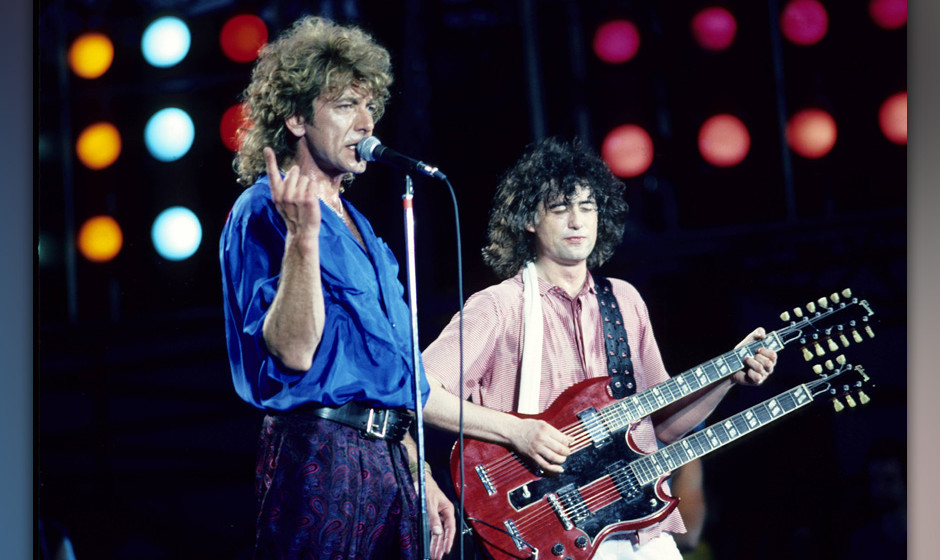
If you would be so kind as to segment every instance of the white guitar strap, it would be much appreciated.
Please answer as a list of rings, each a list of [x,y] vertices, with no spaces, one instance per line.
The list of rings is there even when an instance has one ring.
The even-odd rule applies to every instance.
[[[523,289],[523,323],[524,329],[522,358],[517,412],[527,414],[539,414],[540,379],[541,374],[543,331],[542,309],[538,286],[538,279],[534,262],[528,261],[522,271]]]

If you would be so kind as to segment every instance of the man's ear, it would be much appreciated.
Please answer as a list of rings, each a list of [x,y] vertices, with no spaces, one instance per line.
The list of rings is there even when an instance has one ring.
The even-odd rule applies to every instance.
[[[525,230],[531,233],[534,233],[535,231],[535,225],[531,223],[527,223],[525,226]]]
[[[305,126],[305,119],[300,115],[294,115],[285,119],[285,124],[288,130],[296,137],[302,137],[305,133],[304,124]]]

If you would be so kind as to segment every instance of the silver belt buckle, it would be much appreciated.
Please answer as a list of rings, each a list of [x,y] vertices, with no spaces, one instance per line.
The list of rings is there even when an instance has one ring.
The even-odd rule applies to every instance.
[[[388,419],[388,409],[383,410],[384,414],[380,427],[374,422],[376,414],[375,409],[370,408],[367,420],[367,426],[365,431],[366,435],[380,439],[386,438]]]

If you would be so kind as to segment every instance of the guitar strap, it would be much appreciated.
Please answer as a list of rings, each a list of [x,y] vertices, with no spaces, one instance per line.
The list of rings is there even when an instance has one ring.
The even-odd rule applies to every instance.
[[[636,386],[627,335],[620,310],[612,290],[610,280],[605,277],[595,277],[595,287],[601,315],[607,355],[608,372],[612,379],[610,385],[613,397],[620,399],[636,393]]]

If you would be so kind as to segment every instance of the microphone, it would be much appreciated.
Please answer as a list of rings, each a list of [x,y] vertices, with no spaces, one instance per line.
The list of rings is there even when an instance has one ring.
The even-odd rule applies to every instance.
[[[356,149],[360,158],[369,162],[377,161],[391,165],[405,171],[415,171],[430,177],[446,181],[446,176],[435,167],[418,160],[411,158],[384,146],[376,136],[369,136],[358,142]]]

